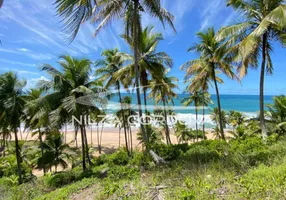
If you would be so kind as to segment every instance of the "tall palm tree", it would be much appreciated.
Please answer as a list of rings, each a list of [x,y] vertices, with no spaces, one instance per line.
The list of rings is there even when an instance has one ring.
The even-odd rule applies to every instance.
[[[17,170],[19,178],[18,181],[20,185],[23,181],[22,178],[21,163],[22,161],[20,153],[20,150],[18,138],[18,129],[20,128],[21,120],[24,114],[23,112],[25,104],[24,97],[23,99],[24,92],[23,88],[27,85],[25,80],[19,80],[16,74],[11,72],[4,73],[0,77],[0,104],[1,112],[0,121],[4,118],[7,125],[9,129],[14,132],[15,140],[15,145],[17,164]]]
[[[99,60],[95,63],[95,67],[100,67],[96,69],[95,74],[97,76],[101,76],[97,79],[105,84],[105,88],[107,89],[111,89],[111,86],[112,87],[117,90],[119,101],[121,108],[123,111],[122,102],[121,86],[128,90],[128,84],[129,86],[131,79],[127,76],[126,72],[125,74],[121,74],[120,77],[116,77],[115,74],[122,69],[123,66],[127,61],[132,60],[132,57],[127,54],[119,52],[117,48],[113,50],[107,50],[103,51],[102,55],[104,59]],[[126,143],[126,150],[129,152],[127,141],[128,128],[125,122],[126,122],[124,114],[122,112],[118,112],[123,115],[122,116],[123,123],[122,123],[124,131]]]
[[[161,33],[153,33],[152,31],[154,27],[152,26],[148,26],[142,31],[141,35],[141,39],[139,42],[138,49],[140,57],[138,63],[140,78],[140,84],[142,88],[143,92],[145,109],[145,113],[147,116],[147,92],[149,80],[151,75],[151,79],[160,78],[164,75],[165,67],[170,68],[173,66],[173,62],[171,58],[164,52],[156,52],[157,47],[159,43],[163,38]],[[122,69],[117,73],[117,77],[123,75],[127,73],[130,74],[130,77],[135,77],[135,68],[134,63],[128,65]],[[131,37],[127,35],[122,36],[131,47],[134,51],[134,44]]]
[[[165,128],[166,140],[167,144],[171,144],[170,133],[168,125],[167,110],[166,105],[167,107],[168,102],[172,102],[170,103],[174,104],[173,98],[175,98],[178,96],[177,95],[173,90],[178,88],[176,82],[178,82],[178,79],[174,77],[167,77],[166,75],[160,79],[155,79],[151,81],[150,82],[150,86],[151,90],[149,96],[149,97],[154,98],[157,103],[161,102],[163,103],[164,115],[164,122]]]
[[[127,134],[125,134],[125,138],[126,148],[129,153],[132,153],[133,144],[132,143],[132,134],[131,127],[129,121],[129,117],[132,115],[136,115],[136,112],[132,110],[130,104],[132,103],[132,99],[130,96],[126,96],[121,100],[122,109],[115,113],[117,117],[117,119],[119,119],[121,123],[125,128],[126,126]]]
[[[38,136],[40,143],[41,152],[41,156],[44,157],[43,139],[43,135],[44,131],[40,129],[43,129],[41,128],[47,129],[49,126],[49,121],[48,112],[41,113],[39,110],[41,110],[44,105],[45,107],[45,111],[51,110],[46,108],[47,105],[40,104],[43,91],[40,89],[31,89],[25,97],[26,104],[24,112],[25,112],[25,128],[29,128],[30,130],[34,130],[34,131],[33,135],[38,134]],[[44,167],[43,170],[44,174],[46,173],[46,169]]]
[[[69,56],[62,56],[60,61],[58,62],[60,66],[60,70],[48,64],[43,65],[42,70],[48,73],[51,77],[51,81],[42,81],[41,86],[51,93],[43,97],[49,101],[57,101],[55,108],[50,114],[51,126],[61,128],[67,121],[71,121],[73,116],[78,119],[89,114],[93,110],[97,111],[99,110],[97,106],[106,102],[97,94],[103,90],[99,88],[100,84],[98,82],[90,80],[91,68],[91,61],[87,59],[76,59]],[[82,155],[82,165],[84,171],[86,168],[86,157],[90,165],[89,152],[86,133],[86,123],[83,119],[81,124],[76,124],[76,130],[78,127],[81,133]],[[81,103],[77,100],[84,98],[85,103]]]
[[[219,124],[220,132],[222,139],[225,139],[222,120],[221,115],[221,107],[219,90],[218,83],[223,81],[216,75],[220,72],[231,78],[235,78],[235,75],[232,70],[232,55],[226,44],[225,46],[221,40],[217,40],[214,28],[210,28],[205,32],[200,32],[197,34],[200,40],[200,42],[189,49],[189,51],[194,51],[200,53],[200,59],[190,61],[181,66],[181,69],[186,69],[186,78],[194,76],[192,85],[189,87],[198,88],[199,83],[203,88],[207,88],[207,85],[213,82],[215,86],[216,93],[218,106]]]
[[[188,97],[183,99],[182,102],[184,106],[188,106],[192,104],[195,106],[196,122],[196,139],[198,140],[199,131],[198,128],[198,115],[199,107],[202,107],[203,123],[203,136],[205,132],[204,116],[205,118],[205,106],[207,106],[212,102],[210,98],[210,94],[202,91],[196,91]]]
[[[202,127],[203,135],[204,139],[206,139],[205,134],[205,107],[209,106],[209,104],[213,104],[213,102],[211,98],[211,96],[208,92],[204,91],[206,92],[202,92],[202,95],[200,99],[201,100],[200,104],[202,105],[202,113],[203,117],[202,122],[203,126]]]
[[[273,70],[273,65],[271,57],[271,52],[273,49],[272,41],[279,41],[284,47],[286,44],[285,36],[286,20],[286,5],[284,0],[254,0],[250,1],[244,0],[228,0],[228,5],[233,7],[236,10],[243,14],[245,21],[241,23],[235,24],[224,28],[220,31],[219,36],[220,39],[226,39],[227,37],[229,43],[238,42],[233,48],[237,54],[237,61],[242,64],[238,68],[241,78],[246,75],[249,67],[258,68],[259,59],[261,56],[260,89],[260,113],[264,113],[264,89],[265,69],[268,74],[272,74]],[[267,137],[267,131],[266,131],[264,114],[260,114],[260,122],[263,138]]]
[[[198,115],[199,107],[201,106],[200,102],[203,101],[199,98],[201,98],[201,94],[197,91],[192,94],[190,94],[190,96],[183,99],[182,102],[184,106],[188,106],[192,104],[193,104],[195,108],[196,122],[195,127],[196,125],[196,138],[198,141]]]
[[[167,11],[161,7],[161,0],[116,0],[112,1],[102,0],[97,1],[95,0],[76,0],[72,1],[68,0],[56,0],[57,10],[60,16],[65,18],[66,29],[69,34],[71,33],[71,39],[74,39],[82,22],[90,20],[95,23],[99,23],[94,35],[97,35],[100,30],[115,19],[124,19],[125,25],[125,34],[131,37],[134,45],[134,56],[135,78],[135,82],[139,115],[140,119],[142,116],[141,98],[140,94],[139,81],[140,76],[138,63],[140,59],[139,48],[139,43],[141,39],[142,28],[141,21],[141,13],[148,13],[161,21],[163,25],[167,23],[175,30],[173,23],[174,17]],[[140,123],[143,136],[145,142],[147,142],[146,132],[142,123]]]

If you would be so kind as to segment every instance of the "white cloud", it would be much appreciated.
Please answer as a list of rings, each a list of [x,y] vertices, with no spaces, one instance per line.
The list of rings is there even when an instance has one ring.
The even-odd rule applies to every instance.
[[[85,54],[90,52],[90,50],[93,50],[95,46],[92,41],[88,43],[85,40],[85,45],[82,44],[87,35],[81,36],[77,43],[75,40],[74,45],[68,46],[65,39],[64,35],[62,32],[62,24],[58,23],[62,20],[57,16],[55,16],[55,9],[52,2],[46,3],[40,6],[38,0],[27,0],[28,3],[24,3],[17,1],[12,3],[7,1],[7,3],[1,12],[4,14],[0,16],[4,21],[12,21],[14,22],[30,33],[30,40],[25,38],[25,42],[37,45],[40,43],[52,49],[53,53],[62,54],[70,54],[77,57],[80,53]],[[43,0],[39,1],[44,2]]]
[[[36,67],[37,65],[36,64],[32,64],[21,62],[10,60],[4,59],[0,59],[0,61],[8,64],[17,65],[25,66],[32,67]]]
[[[24,48],[19,48],[18,51],[26,52],[30,51],[28,49]]]
[[[44,76],[43,76],[36,78],[28,79],[27,82],[26,88],[31,89],[29,88],[34,88],[37,84],[39,81],[51,81],[49,79]]]
[[[49,60],[53,58],[54,57],[50,54],[36,53],[29,50],[25,48],[20,48],[16,50],[6,49],[4,49],[0,48],[0,52],[10,53],[15,54],[26,56],[33,59],[38,61],[45,60]]]
[[[207,5],[203,11],[201,16],[203,20],[201,24],[200,31],[202,31],[209,27],[211,24],[212,26],[214,25],[214,21],[217,20],[217,17],[220,12],[221,14],[221,10],[225,7],[225,1],[223,0],[210,1],[208,0],[208,2],[204,2],[206,3],[203,5]]]

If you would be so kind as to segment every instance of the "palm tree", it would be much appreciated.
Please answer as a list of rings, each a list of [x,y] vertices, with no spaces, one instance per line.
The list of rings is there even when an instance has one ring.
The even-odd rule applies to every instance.
[[[200,40],[200,43],[195,45],[188,50],[193,51],[200,53],[200,58],[196,60],[189,61],[181,66],[181,69],[185,69],[187,74],[185,78],[187,79],[193,76],[193,83],[189,86],[194,89],[199,88],[200,84],[203,89],[208,88],[207,84],[214,82],[216,93],[218,106],[219,124],[220,131],[222,139],[225,139],[223,128],[221,113],[221,107],[218,83],[222,83],[222,80],[216,76],[220,72],[231,78],[236,78],[232,70],[232,55],[231,55],[227,45],[224,45],[221,40],[217,40],[216,37],[214,28],[210,28],[205,32],[200,32],[197,34]]]
[[[211,134],[212,132],[215,137],[215,139],[220,139],[221,138],[220,131],[219,127],[217,126],[213,128],[212,129]]]
[[[163,76],[165,71],[165,67],[171,68],[173,64],[172,59],[164,52],[156,52],[158,44],[163,38],[161,33],[153,33],[152,31],[154,27],[152,26],[148,26],[142,31],[141,38],[139,42],[139,47],[138,49],[140,56],[138,63],[140,78],[140,84],[142,88],[144,97],[145,113],[147,116],[147,92],[150,76],[153,77],[150,79],[159,79]],[[130,74],[130,77],[135,77],[135,68],[134,63],[128,65],[122,69],[116,75],[120,77],[120,76],[126,74]],[[134,44],[131,37],[127,35],[122,36],[131,47],[134,51]]]
[[[126,135],[125,133],[125,140],[126,148],[129,153],[132,153],[133,144],[132,143],[132,133],[130,124],[129,117],[133,115],[136,115],[136,112],[131,109],[130,104],[132,103],[132,99],[130,96],[126,96],[121,100],[122,109],[115,113],[117,117],[117,119],[119,119],[121,123],[120,123],[121,125],[120,126],[126,127],[127,132],[128,131]]]
[[[68,165],[67,161],[71,159],[75,154],[73,150],[66,144],[64,142],[64,136],[58,132],[51,132],[51,133],[47,135],[47,137],[44,142],[43,145],[45,151],[44,155],[39,158],[38,161],[38,168],[50,168],[54,166],[55,166],[55,172],[57,172],[57,168],[59,165],[64,169],[68,167]]]
[[[196,123],[196,138],[198,142],[198,116],[199,106],[202,106],[201,101],[202,103],[202,96],[203,94],[197,91],[192,94],[190,94],[190,96],[183,99],[182,102],[184,106],[188,106],[192,104],[195,106]]]
[[[277,96],[273,98],[274,102],[273,104],[268,104],[267,106],[269,110],[266,114],[267,115],[269,119],[268,121],[270,124],[274,124],[274,129],[271,130],[275,130],[281,134],[285,133],[286,131],[286,96],[282,95],[281,96]]]
[[[161,144],[162,142],[163,137],[162,133],[159,129],[154,127],[150,125],[147,125],[146,128],[149,139],[149,144],[147,145],[152,145]],[[144,139],[142,135],[142,131],[140,129],[139,132],[137,134],[137,139],[139,142],[138,146],[140,144],[144,144]]]
[[[31,130],[35,130],[32,135],[38,134],[38,136],[40,143],[41,153],[42,157],[44,157],[43,138],[42,139],[44,131],[40,129],[45,129],[49,127],[49,121],[48,112],[40,113],[42,112],[38,111],[44,109],[41,107],[45,106],[45,111],[47,111],[51,109],[47,109],[47,104],[43,105],[44,104],[40,104],[43,91],[40,89],[31,89],[25,97],[26,104],[24,112],[25,112],[25,128],[29,128]],[[43,170],[44,174],[46,173],[46,169],[44,167]]]
[[[245,118],[241,112],[230,110],[232,111],[229,111],[227,115],[228,115],[227,118],[228,124],[232,125],[233,128],[237,128],[238,126],[242,125],[245,120]]]
[[[91,112],[90,115],[90,116],[94,122],[96,122],[97,126],[96,124],[97,141],[98,149],[99,154],[101,154],[102,148],[102,137],[103,129],[105,121],[104,117],[106,114],[104,110],[99,110],[95,112]],[[100,124],[101,126],[101,131],[100,128]]]
[[[226,128],[227,122],[228,122],[227,118],[226,113],[223,109],[221,112],[221,117],[219,114],[219,110],[216,106],[211,112],[210,118],[216,125],[217,128],[220,123],[220,119],[222,123],[222,127],[225,128]]]
[[[1,154],[3,151],[3,156],[5,156],[6,147],[8,147],[8,138],[10,138],[10,140],[12,136],[11,135],[8,123],[6,119],[2,119],[2,114],[1,112],[5,111],[4,110],[3,106],[2,108],[0,107],[0,137],[2,138],[1,141],[1,152],[0,150]],[[1,107],[1,103],[0,105]]]
[[[206,139],[205,134],[205,106],[206,108],[209,104],[213,104],[213,101],[211,99],[211,95],[209,93],[205,91],[205,92],[202,93],[202,98],[200,98],[201,102],[200,104],[201,104],[203,108],[202,109],[202,113],[203,117],[202,121],[203,127],[202,126],[203,135],[204,139]]]
[[[19,80],[16,74],[11,72],[6,73],[1,75],[0,78],[0,104],[1,112],[0,121],[4,120],[10,130],[14,132],[15,140],[15,147],[17,163],[17,170],[19,178],[18,181],[20,185],[22,182],[22,176],[21,165],[22,159],[21,159],[19,143],[18,138],[18,129],[20,126],[22,118],[24,114],[23,112],[25,104],[25,102],[23,98],[24,92],[23,88],[27,85],[25,80]]]
[[[59,70],[52,66],[47,64],[43,65],[42,70],[47,72],[51,77],[51,81],[42,81],[41,86],[51,93],[43,97],[49,101],[57,102],[54,110],[50,114],[51,125],[58,128],[62,127],[67,121],[71,121],[73,116],[79,119],[83,119],[81,117],[89,114],[92,110],[97,111],[99,110],[97,106],[104,104],[104,100],[97,94],[103,90],[99,88],[100,84],[98,82],[90,80],[91,66],[91,61],[84,59],[81,60],[73,58],[69,56],[62,56],[59,62],[61,69]],[[86,123],[84,119],[78,124],[75,124],[75,129],[79,129],[81,133],[82,155],[82,166],[84,171],[86,168],[86,162],[85,164],[86,157],[90,165],[91,161],[89,155],[89,150],[87,142],[86,129]],[[83,98],[84,102],[80,103],[81,98]]]
[[[98,2],[95,0],[77,0],[73,1],[65,0],[56,0],[57,10],[60,16],[65,17],[66,31],[70,34],[71,32],[71,39],[74,39],[82,22],[91,19],[92,22],[99,24],[93,35],[97,35],[100,30],[115,19],[124,19],[125,25],[125,35],[131,37],[134,45],[134,56],[135,78],[135,82],[139,115],[140,119],[142,116],[141,98],[140,94],[139,81],[140,76],[139,69],[139,59],[140,61],[139,46],[142,37],[141,13],[147,12],[154,17],[159,19],[163,25],[167,23],[174,29],[173,21],[174,17],[167,11],[161,7],[160,0],[116,0],[112,1],[100,0]],[[143,135],[144,141],[147,142],[147,139],[143,124],[140,124]]]
[[[178,142],[181,143],[188,143],[188,141],[192,139],[193,135],[192,137],[192,130],[189,128],[183,123],[177,122],[175,125],[175,129],[176,135],[178,139]]]
[[[160,79],[155,79],[151,81],[150,82],[150,86],[151,90],[149,96],[150,97],[155,99],[156,103],[162,102],[163,103],[164,115],[165,132],[166,136],[166,140],[167,144],[171,144],[170,133],[168,125],[167,110],[166,106],[168,102],[172,102],[172,104],[174,104],[173,99],[177,97],[176,93],[173,90],[179,87],[177,85],[175,82],[178,82],[178,79],[174,77],[167,77],[166,75]]]
[[[284,0],[273,0],[269,1],[261,0],[255,0],[251,1],[243,0],[229,0],[227,4],[235,9],[244,14],[244,22],[232,25],[224,28],[220,31],[219,36],[220,39],[224,39],[228,38],[230,43],[238,42],[238,44],[233,47],[237,54],[237,61],[242,64],[238,68],[240,72],[240,78],[244,77],[247,73],[249,67],[258,68],[259,59],[261,56],[260,88],[260,113],[264,113],[264,85],[265,69],[268,74],[272,74],[273,70],[273,65],[271,57],[271,52],[273,48],[271,41],[279,41],[284,47],[286,44],[285,37],[286,19],[285,21],[286,11],[286,5]],[[265,118],[263,114],[259,116],[263,139],[267,136],[265,124]]]
[[[115,50],[105,50],[102,54],[103,57],[104,55],[104,59],[98,60],[95,64],[98,68],[95,72],[95,76],[100,76],[98,80],[105,83],[105,88],[107,89],[111,89],[109,88],[114,87],[117,91],[121,108],[121,110],[123,110],[122,103],[121,86],[122,84],[125,89],[127,89],[131,79],[126,75],[128,74],[121,74],[120,77],[116,77],[115,74],[122,69],[123,65],[127,62],[126,61],[133,59],[127,54],[125,54],[118,51],[118,49],[113,49]],[[125,137],[126,143],[126,147],[128,146],[127,141],[127,134],[128,128],[126,125],[125,120],[126,122],[125,117],[123,113],[119,111],[122,114],[123,126]],[[128,151],[129,152],[128,148],[125,149]]]

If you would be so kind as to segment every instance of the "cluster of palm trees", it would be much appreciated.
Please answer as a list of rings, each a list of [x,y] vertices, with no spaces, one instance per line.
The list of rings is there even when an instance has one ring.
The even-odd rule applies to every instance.
[[[134,86],[135,73],[134,72],[134,57],[126,53],[120,52],[116,49],[102,51],[102,58],[94,63],[87,59],[78,59],[67,56],[61,56],[58,62],[60,69],[47,64],[42,65],[41,70],[47,73],[49,80],[42,80],[37,83],[38,89],[32,89],[26,92],[24,88],[27,83],[19,79],[15,73],[9,72],[1,75],[0,99],[1,111],[1,122],[0,127],[4,143],[7,143],[7,136],[11,132],[15,132],[16,154],[19,172],[19,183],[22,183],[21,170],[21,164],[22,160],[18,143],[18,133],[21,129],[21,123],[25,123],[25,128],[33,131],[33,135],[37,135],[40,143],[41,155],[37,163],[37,167],[43,169],[45,174],[51,167],[60,164],[64,167],[66,167],[65,159],[60,159],[62,154],[55,153],[56,156],[52,164],[50,161],[53,154],[53,146],[63,142],[60,134],[54,133],[71,123],[73,117],[79,119],[83,116],[91,115],[97,120],[101,121],[98,116],[104,114],[104,110],[108,100],[112,95],[117,94],[121,108],[116,114],[122,123],[118,124],[124,131],[126,149],[131,156],[132,152],[132,134],[130,124],[126,122],[129,116],[136,113],[130,106],[132,99],[128,96],[122,97],[122,90],[130,94],[129,86]],[[142,33],[142,40],[140,43],[142,57],[139,61],[140,85],[143,89],[145,106],[145,114],[148,114],[147,107],[147,90],[150,90],[150,97],[155,98],[157,102],[163,101],[164,109],[164,117],[167,118],[167,105],[176,95],[173,89],[177,87],[174,77],[168,77],[165,70],[170,68],[172,64],[171,58],[165,53],[156,51],[157,44],[162,38],[161,34],[152,33],[152,27],[146,27]],[[87,140],[87,127],[92,125],[83,120],[82,123],[76,123],[74,129],[76,135],[79,130],[81,137],[81,154],[83,171],[87,168],[86,161],[90,167],[92,164],[89,147]],[[169,128],[165,121],[165,129],[167,144],[171,143]],[[83,96],[88,105],[82,104],[77,101]],[[98,150],[101,151],[101,145],[99,141]],[[143,137],[144,144],[148,146],[145,138]],[[102,130],[100,137],[98,133],[98,142],[102,135]],[[96,71],[91,71],[94,65]],[[58,146],[64,148],[63,144]],[[93,80],[92,75],[96,76]],[[146,139],[149,140],[149,134]]]
[[[271,58],[271,51],[273,50],[272,41],[278,41],[285,47],[286,7],[283,0],[275,0],[271,1],[255,0],[250,1],[240,0],[229,0],[227,5],[232,7],[244,15],[244,22],[221,28],[216,34],[214,28],[210,28],[205,32],[201,32],[197,34],[200,40],[200,42],[188,50],[200,53],[200,59],[189,61],[180,67],[186,71],[186,82],[190,81],[189,88],[190,92],[203,91],[207,91],[211,83],[214,83],[217,97],[219,122],[219,130],[222,138],[225,139],[223,128],[222,112],[219,94],[218,83],[224,82],[217,76],[220,72],[233,79],[238,79],[242,78],[247,74],[248,68],[257,68],[259,63],[261,63],[260,82],[260,125],[263,137],[267,137],[267,132],[265,124],[264,106],[264,85],[265,69],[268,74],[272,74],[273,70],[273,66]],[[236,68],[239,73],[240,77],[237,77],[233,70]]]
[[[122,121],[119,128],[124,130],[126,149],[130,155],[132,151],[132,138],[131,127],[126,121],[133,111],[128,105],[132,100],[121,96],[123,91],[130,93],[131,86],[136,92],[139,119],[148,114],[147,105],[148,98],[152,98],[163,104],[164,128],[166,143],[171,145],[170,130],[167,122],[168,104],[173,103],[173,99],[177,97],[175,90],[177,86],[175,77],[169,77],[168,72],[173,65],[172,59],[165,53],[156,51],[158,43],[163,39],[162,34],[153,32],[153,27],[142,27],[141,18],[143,13],[149,14],[161,21],[163,25],[168,24],[175,31],[173,23],[174,17],[162,7],[160,0],[115,0],[111,1],[101,0],[56,0],[55,4],[59,15],[64,19],[65,29],[71,42],[76,36],[82,23],[89,21],[98,25],[94,32],[95,36],[108,24],[117,19],[124,20],[124,32],[121,36],[129,45],[133,55],[121,52],[117,49],[106,50],[102,52],[102,58],[94,63],[87,59],[78,59],[67,56],[61,56],[58,62],[61,69],[46,64],[41,67],[50,77],[49,81],[40,81],[37,86],[41,89],[33,89],[28,92],[24,89],[26,82],[19,79],[16,74],[9,72],[0,76],[0,129],[5,143],[10,132],[14,133],[19,180],[22,184],[21,158],[18,134],[22,123],[40,137],[39,138],[44,174],[49,166],[45,155],[54,152],[54,163],[65,165],[64,160],[59,154],[65,147],[53,151],[53,144],[60,144],[62,138],[54,133],[69,123],[75,116],[78,120],[81,116],[97,113],[103,113],[108,99],[98,94],[107,93],[107,97],[117,94],[121,107],[117,115]],[[255,0],[251,1],[237,0],[229,0],[228,5],[243,13],[245,22],[222,28],[217,32],[212,28],[197,34],[200,41],[189,49],[200,54],[199,58],[182,64],[181,69],[186,71],[185,79],[187,84],[186,92],[191,95],[182,101],[186,106],[194,105],[197,119],[200,107],[204,115],[206,106],[211,102],[208,92],[213,83],[216,92],[217,104],[215,120],[218,124],[216,129],[222,139],[225,139],[225,132],[224,112],[221,107],[218,83],[224,83],[219,76],[221,73],[232,79],[238,80],[247,74],[247,68],[252,67],[256,68],[261,61],[260,102],[260,127],[263,137],[267,135],[264,113],[264,104],[263,97],[265,68],[268,73],[272,73],[273,67],[271,59],[272,41],[278,40],[282,45],[286,44],[285,36],[286,20],[286,5],[283,4],[283,0]],[[87,140],[87,122],[75,124],[75,133],[80,132],[81,140],[81,157],[83,170],[92,165],[89,146]],[[148,150],[152,141],[157,140],[156,131],[140,122],[140,134],[143,142]],[[279,116],[276,111],[271,113],[274,109],[270,107],[270,114],[275,122],[279,121],[277,129],[284,127],[285,118],[281,112]],[[196,140],[203,134],[204,138],[205,126],[201,134],[196,121]],[[83,96],[89,105],[84,105],[77,102]],[[231,115],[235,119],[240,118],[236,112]],[[240,71],[240,78],[235,74],[234,69]],[[144,108],[142,106],[141,92],[143,92]],[[47,141],[43,141],[44,134]],[[96,70],[92,71],[94,65]],[[93,74],[96,78],[92,79]]]

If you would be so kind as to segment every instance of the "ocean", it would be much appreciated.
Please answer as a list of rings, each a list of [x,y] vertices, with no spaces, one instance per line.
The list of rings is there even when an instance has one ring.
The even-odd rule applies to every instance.
[[[242,112],[247,118],[256,117],[259,111],[259,95],[226,95],[222,94],[224,95],[220,95],[222,109],[226,111],[234,110]],[[176,113],[177,120],[184,121],[190,128],[195,128],[195,110],[192,105],[187,107],[183,106],[181,102],[184,98],[189,96],[186,94],[179,94],[178,97],[174,101],[174,105],[170,103],[168,105],[169,108]],[[217,106],[217,100],[216,95],[211,95],[211,98],[214,104],[210,104],[205,110],[205,124],[207,128],[212,128],[216,125],[210,120],[210,113],[213,108]],[[119,108],[118,99],[115,95],[114,97],[110,99],[106,112],[109,114],[116,112]],[[156,104],[153,99],[148,99],[147,104],[147,110],[151,112],[157,107],[163,104]],[[132,109],[136,111],[137,107],[136,94],[131,94],[132,99],[132,103],[131,105]],[[273,103],[273,96],[264,96],[265,105]],[[202,113],[200,109],[198,119],[198,123],[201,127],[203,118]],[[130,94],[122,94],[123,97],[128,95]],[[142,105],[143,103],[143,94],[142,96]],[[169,124],[174,124],[174,122],[170,122]],[[144,111],[144,106],[142,106],[142,107]],[[267,109],[266,105],[265,107],[266,111]]]
[[[245,113],[257,114],[259,110],[259,95],[228,95],[222,94],[221,96],[220,94],[221,105],[222,109],[226,111],[234,110],[239,111]],[[178,114],[181,113],[185,114],[190,113],[194,114],[195,112],[193,108],[184,107],[181,102],[184,98],[188,97],[188,95],[186,94],[179,94],[177,98],[175,99],[174,100],[174,105],[171,103],[168,104],[169,108],[170,108]],[[118,103],[118,98],[115,96],[110,100],[107,111],[108,113],[112,113],[114,109],[114,105]],[[217,99],[216,95],[211,95],[211,98],[214,104],[210,104],[206,110],[206,114],[207,114],[211,111],[210,110],[217,106]],[[153,99],[148,98],[147,103],[150,109],[147,110],[153,110],[152,107],[157,106]],[[131,95],[132,99],[132,104],[135,110],[136,110],[137,105],[136,94],[132,93]],[[264,97],[265,105],[273,103],[273,96],[266,96]],[[143,105],[143,94],[141,98],[141,102]],[[123,94],[123,97],[128,95],[130,94]],[[163,104],[159,104],[158,106],[162,105]]]
[[[236,110],[242,112],[245,117],[248,118],[257,117],[259,112],[259,95],[220,95],[221,101],[221,106],[224,111]],[[169,103],[168,105],[169,109],[175,113],[175,119],[172,114],[168,118],[168,124],[171,128],[177,121],[183,122],[189,127],[194,129],[196,125],[195,107],[191,105],[187,107],[183,106],[181,102],[184,98],[189,96],[186,94],[179,94],[177,98],[174,100],[174,104]],[[106,120],[104,123],[104,127],[114,128],[116,118],[114,114],[121,109],[121,105],[118,102],[118,96],[115,94],[108,102],[107,106],[105,108],[106,116]],[[211,95],[212,102],[214,103],[205,108],[204,122],[203,120],[202,110],[199,110],[198,121],[199,128],[202,128],[203,122],[206,128],[210,129],[215,127],[216,125],[211,119],[210,114],[211,110],[215,107],[217,107],[216,95]],[[153,99],[148,98],[147,105],[147,110],[151,112],[151,120],[148,120],[154,125],[158,125],[158,121],[155,121],[159,118],[152,115],[154,109],[163,105],[161,104],[157,105]],[[131,93],[132,102],[130,105],[133,110],[137,112],[138,105],[136,99],[136,93]],[[264,96],[265,105],[273,103],[273,96]],[[73,130],[73,126],[69,123],[68,128],[69,131]],[[126,96],[130,96],[130,94],[122,94],[122,99]],[[135,123],[133,126],[140,127],[140,123]],[[143,105],[143,94],[141,97]],[[87,102],[82,102],[89,104],[89,99]],[[145,107],[142,105],[143,112]],[[135,121],[139,121],[138,117]],[[264,108],[267,110],[267,107]]]

